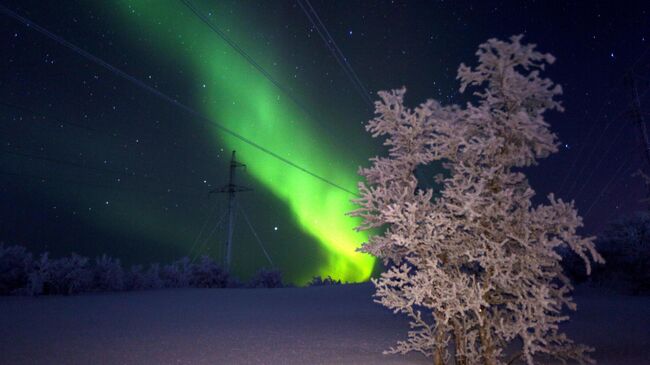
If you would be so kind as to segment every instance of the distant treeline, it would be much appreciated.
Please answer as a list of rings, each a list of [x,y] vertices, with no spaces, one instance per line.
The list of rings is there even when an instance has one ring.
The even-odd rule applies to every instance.
[[[567,254],[563,259],[563,265],[568,276],[575,282],[579,283],[587,281],[593,284],[610,287],[617,290],[629,292],[633,294],[641,294],[650,293],[650,212],[639,212],[633,215],[617,220],[609,224],[597,241],[597,249],[607,262],[603,265],[596,265],[591,276],[587,276],[580,259],[574,254]]]
[[[275,269],[260,269],[248,283],[242,283],[232,277],[229,273],[210,257],[204,256],[195,261],[185,257],[166,265],[156,263],[146,266],[136,265],[128,269],[122,267],[120,260],[104,255],[93,260],[76,254],[54,259],[49,257],[49,253],[44,253],[37,257],[21,246],[6,246],[0,243],[0,295],[71,295],[86,292],[107,292],[170,288],[284,288],[281,271]],[[328,278],[315,277],[311,282],[311,286],[341,284],[341,282]]]

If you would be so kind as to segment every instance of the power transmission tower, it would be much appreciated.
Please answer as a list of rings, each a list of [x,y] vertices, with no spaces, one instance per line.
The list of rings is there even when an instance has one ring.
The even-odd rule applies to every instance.
[[[235,155],[236,151],[232,151],[229,169],[229,177],[228,184],[216,189],[210,191],[210,193],[228,193],[228,228],[226,244],[225,269],[230,270],[231,259],[232,255],[232,239],[234,228],[236,210],[235,209],[235,203],[236,193],[241,192],[251,191],[252,189],[243,186],[239,186],[234,183],[236,168],[241,167],[245,167],[246,165],[236,161]]]

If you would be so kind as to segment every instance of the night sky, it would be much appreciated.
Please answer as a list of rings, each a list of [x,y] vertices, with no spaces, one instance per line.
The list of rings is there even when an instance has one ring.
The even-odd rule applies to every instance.
[[[194,10],[177,0],[71,1],[0,1],[2,5],[139,81],[133,83],[0,11],[0,243],[25,245],[36,252],[49,251],[55,256],[76,252],[91,257],[104,253],[120,258],[125,263],[167,262],[185,255],[209,254],[221,260],[225,235],[226,195],[207,193],[226,184],[231,150],[247,168],[237,170],[237,184],[254,189],[239,195],[233,254],[233,272],[244,278],[262,266],[269,266],[255,234],[288,280],[302,284],[317,274],[352,281],[366,280],[373,270],[374,260],[353,250],[368,236],[351,230],[357,223],[343,214],[353,208],[350,191],[356,191],[357,167],[382,151],[381,144],[366,133],[363,126],[372,115],[370,104],[377,91],[407,86],[407,102],[413,106],[431,97],[446,103],[464,103],[469,97],[457,95],[456,69],[461,62],[474,65],[477,46],[489,38],[521,34],[558,60],[545,74],[563,87],[564,113],[549,112],[547,119],[563,144],[559,152],[526,171],[540,199],[551,192],[566,200],[574,199],[586,222],[585,233],[598,234],[609,220],[647,208],[639,201],[647,195],[642,180],[630,175],[639,168],[647,170],[638,126],[630,115],[631,89],[623,80],[626,72],[633,70],[644,116],[650,109],[650,98],[646,97],[650,75],[650,6],[641,2],[481,2],[321,1],[301,2],[316,23],[321,21],[346,59],[337,61],[297,1],[189,1]],[[220,125],[262,148],[265,152],[222,130]],[[355,74],[343,70],[347,60]],[[178,102],[168,102],[154,92]]]

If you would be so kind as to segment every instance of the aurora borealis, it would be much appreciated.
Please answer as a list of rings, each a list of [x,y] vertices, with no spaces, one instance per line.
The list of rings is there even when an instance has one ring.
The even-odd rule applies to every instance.
[[[302,166],[307,166],[318,174],[353,190],[358,179],[354,167],[345,162],[351,160],[320,137],[313,121],[229,46],[179,2],[170,2],[154,5],[154,1],[121,1],[124,17],[131,25],[128,29],[134,32],[144,32],[156,39],[156,44],[164,55],[177,58],[177,62],[186,63],[203,82],[200,86],[200,97],[205,101],[201,106],[203,112],[238,133]],[[344,214],[354,208],[350,202],[351,194],[327,185],[301,171],[291,168],[282,162],[215,128],[213,135],[229,149],[237,150],[241,157],[254,163],[248,163],[250,174],[289,206],[296,220],[304,230],[318,239],[328,253],[327,260],[315,271],[313,275],[330,276],[347,281],[355,282],[367,280],[373,268],[373,260],[370,256],[355,252],[358,243],[366,239],[365,234],[353,232],[356,222]],[[225,28],[234,27],[236,22],[217,7],[209,13],[214,22]]]
[[[237,183],[254,189],[237,198],[287,282],[302,284],[319,274],[354,282],[368,279],[376,262],[354,251],[367,236],[353,232],[356,222],[344,214],[353,209],[352,195],[288,165],[135,86],[7,16],[2,23],[1,102],[25,108],[0,107],[0,137],[4,153],[0,157],[0,242],[23,244],[35,252],[50,251],[53,257],[75,252],[91,257],[105,253],[121,258],[125,264],[167,262],[185,255],[209,254],[219,258],[225,228],[215,224],[225,211],[225,197],[206,193],[226,183],[228,158],[232,149],[248,169],[239,171]],[[2,0],[2,4],[210,119],[347,190],[356,191],[357,168],[373,156],[384,154],[379,140],[372,140],[362,126],[372,115],[295,1],[190,1],[194,6],[257,62],[291,95],[279,89],[178,0],[144,0],[43,2],[34,0]],[[490,37],[504,37],[523,32],[526,38],[557,55],[553,78],[565,87],[567,112],[550,121],[565,145],[555,161],[532,172],[531,179],[541,197],[551,191],[566,199],[576,198],[578,209],[586,212],[606,182],[600,170],[583,189],[588,172],[616,167],[630,151],[600,146],[607,160],[587,159],[588,147],[581,156],[585,115],[595,118],[594,103],[607,115],[618,115],[624,92],[611,101],[593,74],[612,75],[633,62],[647,38],[635,27],[635,41],[617,36],[630,16],[617,16],[612,25],[601,22],[598,14],[617,14],[605,5],[588,10],[594,21],[580,27],[569,15],[581,13],[578,5],[565,5],[567,16],[548,26],[552,10],[538,4],[482,3],[469,8],[449,3],[311,1],[313,6],[375,100],[375,91],[407,86],[407,104],[414,106],[431,96],[443,102],[465,102],[457,97],[456,66],[472,60],[476,46]],[[234,271],[243,279],[268,264],[241,215],[235,224]],[[597,230],[612,212],[637,204],[631,196],[608,207],[606,192],[585,221],[590,229]],[[632,189],[617,179],[610,187],[624,191]],[[634,139],[628,127],[620,138]],[[589,59],[589,73],[578,60]],[[575,176],[567,173],[576,160]],[[620,124],[603,118],[610,124],[608,131]]]

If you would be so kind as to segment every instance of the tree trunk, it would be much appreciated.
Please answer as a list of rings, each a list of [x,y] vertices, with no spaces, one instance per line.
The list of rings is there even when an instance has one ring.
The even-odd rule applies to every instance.
[[[494,356],[495,351],[494,350],[494,346],[491,338],[489,333],[488,333],[486,321],[484,317],[484,323],[479,329],[479,333],[481,344],[481,350],[485,365],[496,365],[496,360]]]
[[[435,350],[433,358],[433,364],[436,365],[444,365],[444,360],[440,349],[439,348]]]
[[[456,365],[468,365],[466,356],[465,352],[466,350],[465,337],[462,329],[460,323],[454,318],[453,323],[454,331],[453,331],[455,347],[455,351]]]
[[[442,346],[440,345],[444,343],[443,339],[444,339],[445,332],[442,325],[440,321],[436,320],[436,347],[434,351],[433,361],[434,365],[444,365],[444,352]]]

